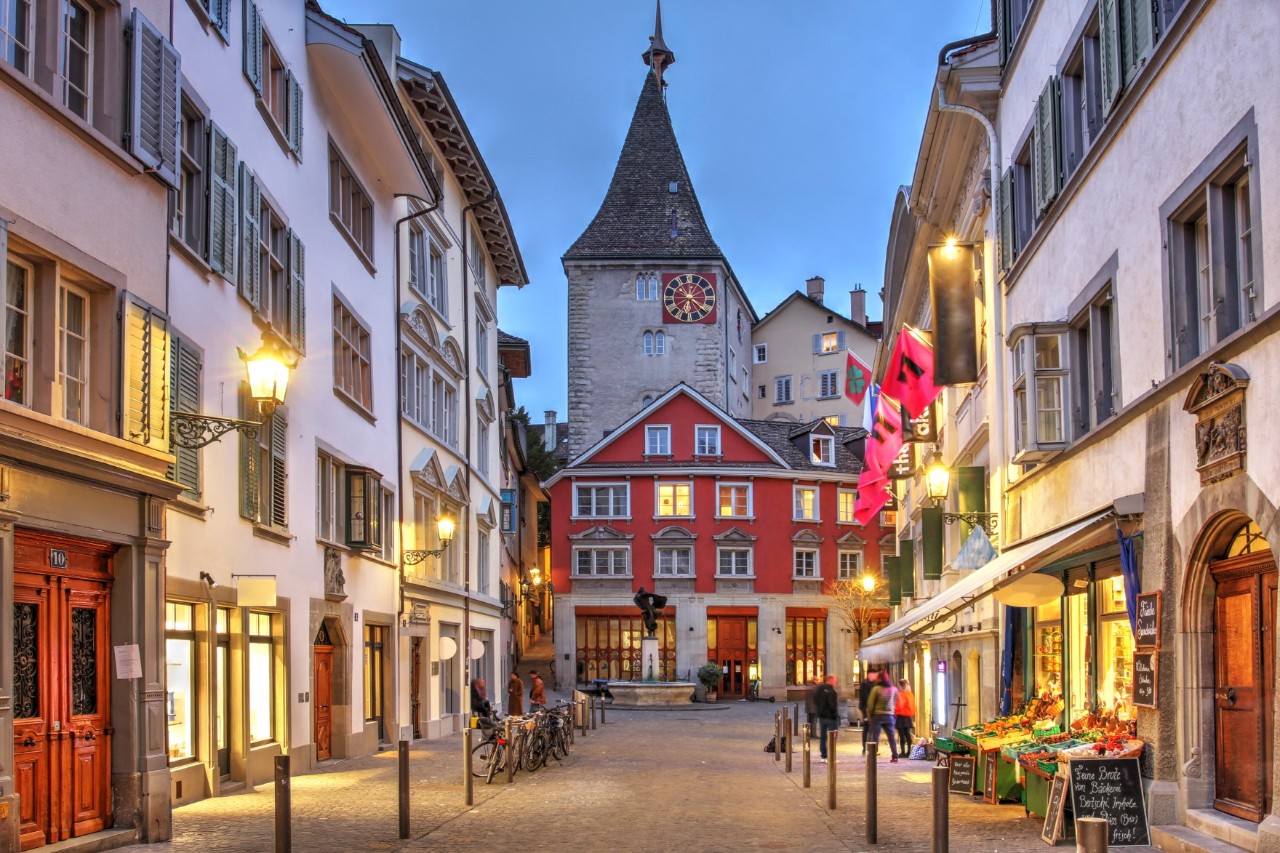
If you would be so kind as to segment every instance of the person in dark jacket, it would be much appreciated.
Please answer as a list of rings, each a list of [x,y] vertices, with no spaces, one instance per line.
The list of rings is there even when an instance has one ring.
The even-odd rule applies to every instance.
[[[492,711],[491,704],[487,697],[485,679],[474,679],[471,683],[471,707],[472,713],[482,717],[487,717],[491,715]]]
[[[870,721],[867,704],[870,694],[878,679],[878,673],[873,671],[867,671],[859,685],[859,709],[862,716],[862,753],[865,754]]]
[[[825,762],[828,758],[827,749],[828,732],[839,730],[839,717],[838,696],[835,688],[836,676],[828,675],[824,681],[815,688],[814,697],[815,714],[818,718],[819,732],[820,760]],[[832,761],[836,756],[832,755]]]

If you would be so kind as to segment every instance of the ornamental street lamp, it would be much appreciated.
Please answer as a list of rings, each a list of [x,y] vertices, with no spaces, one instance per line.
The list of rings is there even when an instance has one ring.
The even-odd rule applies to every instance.
[[[455,530],[455,522],[450,516],[441,516],[437,522],[437,531],[441,547],[437,549],[425,550],[407,550],[402,553],[402,562],[407,565],[414,565],[422,562],[430,557],[438,557],[442,555],[453,539]]]
[[[928,497],[932,499],[936,507],[942,507],[948,496],[950,486],[951,472],[942,461],[941,456],[935,452],[925,471],[925,480]],[[971,525],[982,527],[989,537],[995,537],[998,527],[998,513],[971,511],[957,513],[943,512],[942,517],[947,525],[960,521]]]
[[[270,332],[263,332],[263,345],[252,356],[237,348],[238,355],[245,364],[248,380],[250,401],[256,404],[260,420],[236,419],[178,411],[170,412],[172,446],[194,449],[203,447],[218,440],[228,432],[239,431],[250,437],[256,437],[258,429],[284,400],[291,371],[297,367],[297,357],[289,357],[281,340]]]

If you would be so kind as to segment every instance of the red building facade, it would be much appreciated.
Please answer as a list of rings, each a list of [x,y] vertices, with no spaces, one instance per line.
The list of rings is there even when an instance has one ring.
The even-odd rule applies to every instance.
[[[845,683],[853,678],[854,639],[827,593],[833,581],[870,575],[881,579],[881,527],[859,526],[852,518],[864,431],[817,422],[805,423],[735,419],[683,383],[659,397],[549,480],[552,511],[551,570],[556,592],[556,674],[561,683],[599,679],[691,678],[704,661],[713,660],[722,666],[721,695],[744,695],[758,677],[761,695],[783,696],[811,678],[833,672]],[[659,630],[662,653],[661,673],[638,671],[641,622],[632,596],[642,588],[668,597]]]

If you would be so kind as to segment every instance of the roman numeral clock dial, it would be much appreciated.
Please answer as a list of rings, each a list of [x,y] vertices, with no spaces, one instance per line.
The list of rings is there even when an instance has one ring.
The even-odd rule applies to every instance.
[[[676,275],[665,285],[663,293],[663,304],[665,313],[675,322],[688,323],[708,322],[716,305],[716,297],[714,285],[704,276],[691,273]]]

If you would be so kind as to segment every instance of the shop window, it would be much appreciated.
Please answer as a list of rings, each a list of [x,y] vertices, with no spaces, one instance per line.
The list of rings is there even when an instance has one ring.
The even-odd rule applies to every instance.
[[[196,759],[196,674],[197,670],[195,620],[195,605],[171,601],[166,603],[166,672],[168,755],[172,764]]]
[[[580,684],[599,679],[630,681],[652,678],[669,679],[675,675],[676,635],[673,616],[659,614],[656,634],[659,646],[659,672],[645,674],[641,670],[641,640],[645,633],[642,617],[638,615],[580,615],[576,617],[575,638],[576,681]]]
[[[1035,695],[1042,698],[1047,695],[1054,704],[1060,706],[1063,694],[1063,631],[1061,598],[1036,608],[1036,618],[1033,636]]]
[[[249,611],[248,673],[249,689],[249,736],[253,744],[276,740],[275,713],[276,681],[277,677],[275,664],[273,630],[273,613]]]
[[[1069,589],[1070,594],[1065,599],[1066,605],[1065,620],[1063,630],[1064,643],[1067,722],[1069,723],[1088,715],[1093,709],[1090,680],[1089,661],[1090,644],[1097,639],[1092,637],[1088,619],[1088,597],[1083,589]]]
[[[826,616],[789,616],[786,621],[785,637],[786,641],[786,682],[791,685],[804,685],[815,679],[822,679],[825,675]]]
[[[1098,673],[1096,707],[1100,713],[1111,713],[1123,720],[1134,719],[1135,714],[1132,702],[1134,640],[1126,609],[1126,602],[1122,575],[1117,575],[1096,583],[1097,607],[1099,615]]]

